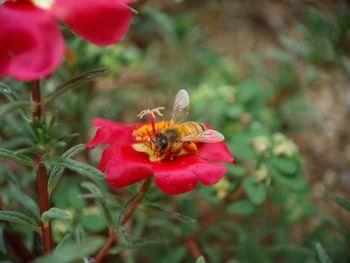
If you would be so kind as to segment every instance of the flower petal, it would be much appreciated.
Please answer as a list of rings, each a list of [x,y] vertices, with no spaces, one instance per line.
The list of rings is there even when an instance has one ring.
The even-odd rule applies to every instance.
[[[93,122],[95,127],[99,127],[95,135],[91,141],[87,143],[87,147],[93,148],[97,145],[102,144],[129,144],[135,141],[132,135],[132,131],[137,128],[140,124],[130,125],[124,125],[113,121],[100,118],[96,118]]]
[[[196,174],[191,171],[190,167],[195,163],[200,161],[199,157],[191,156],[177,158],[171,161],[163,161],[158,163],[154,163],[153,166],[155,177],[156,184],[165,192],[172,195],[184,193],[189,191],[195,188],[197,184],[197,178]]]
[[[100,164],[99,168],[103,168],[106,172],[106,179],[110,185],[110,186],[115,188],[124,187],[144,179],[152,175],[153,173],[152,167],[145,154],[139,153],[131,149],[131,147],[127,146],[112,145],[105,151],[101,161],[102,165]]]
[[[218,165],[203,161],[202,163],[193,164],[190,168],[190,169],[198,178],[201,182],[202,183],[206,185],[211,185],[217,183],[225,174],[227,169],[224,166]]]
[[[9,75],[21,80],[32,80],[44,77],[51,73],[58,67],[62,60],[64,55],[64,40],[53,16],[47,11],[37,8],[31,4],[22,2],[14,3],[0,4],[0,69],[0,76],[5,76]]]
[[[115,122],[111,120],[100,118],[95,118],[93,121],[93,126],[96,127],[114,128],[124,128],[129,126],[124,124],[123,124],[116,122]]]
[[[112,160],[113,160],[114,153],[118,153],[120,154],[117,148],[110,146],[105,148],[102,154],[100,162],[98,166],[98,169],[103,172],[106,170],[107,166],[110,162]]]
[[[132,13],[131,9],[125,4],[129,1],[115,0],[66,0],[56,0],[52,10],[56,16],[62,20],[81,36],[91,42],[100,45],[110,45],[119,42],[128,30],[131,21]]]
[[[224,163],[225,162],[231,162],[235,163],[234,157],[231,154],[227,146],[223,142],[220,142],[216,143],[202,143],[198,144],[199,156],[209,161],[214,162]]]

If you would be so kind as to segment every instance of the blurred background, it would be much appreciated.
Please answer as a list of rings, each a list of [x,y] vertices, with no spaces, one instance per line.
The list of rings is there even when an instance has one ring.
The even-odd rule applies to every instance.
[[[51,149],[57,155],[73,145],[87,142],[93,136],[92,119],[100,117],[130,124],[138,121],[137,114],[143,109],[165,106],[166,119],[170,117],[173,100],[178,90],[184,88],[189,91],[191,102],[190,120],[207,122],[225,135],[227,143],[238,164],[229,168],[228,175],[214,187],[199,186],[196,190],[186,195],[168,197],[155,189],[148,195],[148,204],[136,214],[131,230],[132,239],[144,241],[115,247],[106,262],[172,262],[193,262],[186,248],[177,241],[178,237],[191,233],[209,209],[218,205],[242,182],[246,193],[241,200],[228,206],[225,215],[207,230],[198,240],[208,262],[326,262],[315,245],[320,243],[333,262],[349,262],[349,213],[335,202],[335,194],[349,200],[350,170],[350,15],[348,1],[318,1],[286,0],[282,1],[196,0],[141,0],[134,4],[136,12],[130,32],[120,44],[105,48],[95,46],[73,36],[69,29],[65,31],[69,47],[64,64],[56,74],[45,82],[45,93],[50,94],[58,84],[90,69],[105,67],[110,71],[107,76],[67,92],[46,106],[48,120],[57,118],[56,136],[78,134]],[[86,235],[104,235],[107,230],[98,205],[81,197],[84,192],[80,183],[86,179],[66,170],[60,184],[52,196],[54,205],[72,211],[74,220],[54,222],[55,239],[57,243],[69,232],[73,243],[77,232]],[[17,115],[5,116],[0,129],[1,146],[13,149],[27,144],[24,124],[19,124]],[[2,206],[16,209],[24,204],[9,202],[14,184],[35,196],[29,187],[35,178],[33,173],[23,181],[13,183],[2,179]],[[102,148],[82,153],[77,159],[97,165]],[[137,189],[111,190],[101,185],[105,192],[122,198]],[[20,177],[22,170],[11,162],[3,164],[3,169]],[[118,201],[106,198],[110,210],[118,209]],[[14,82],[9,81],[24,98],[27,91]],[[196,219],[194,224],[188,217]]]

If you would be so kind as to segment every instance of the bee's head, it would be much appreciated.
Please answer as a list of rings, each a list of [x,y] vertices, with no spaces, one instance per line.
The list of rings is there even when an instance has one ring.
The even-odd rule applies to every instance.
[[[155,136],[154,142],[155,148],[155,152],[157,152],[161,154],[165,152],[169,145],[169,139],[165,135],[161,133],[157,133]]]

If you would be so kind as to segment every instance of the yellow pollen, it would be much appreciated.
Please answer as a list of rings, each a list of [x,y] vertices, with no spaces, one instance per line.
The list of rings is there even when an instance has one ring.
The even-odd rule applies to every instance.
[[[145,124],[132,132],[133,137],[134,137],[136,142],[132,146],[135,151],[141,152],[146,154],[149,156],[149,160],[153,162],[159,161],[164,158],[162,158],[159,154],[160,153],[156,153],[154,147],[154,143],[151,143],[155,134],[154,134],[152,126],[152,124]],[[162,121],[155,123],[155,129],[157,133],[162,131],[168,127],[170,123],[169,121]]]
[[[150,124],[145,124],[132,132],[132,134],[136,141],[145,143],[149,145],[151,138],[152,140],[153,132],[152,125]],[[162,131],[168,127],[170,123],[169,121],[162,121],[155,123],[156,132],[160,132]]]

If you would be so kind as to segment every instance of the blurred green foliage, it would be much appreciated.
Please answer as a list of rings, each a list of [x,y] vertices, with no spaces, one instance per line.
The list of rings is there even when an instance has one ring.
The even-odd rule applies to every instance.
[[[11,220],[12,212],[0,214],[0,219],[13,222],[0,227],[0,259],[16,262],[18,258],[9,252],[4,240],[4,231],[21,234],[24,238],[26,246],[33,250],[37,249],[37,236],[31,229],[38,227],[40,218],[34,189],[35,181],[31,160],[37,153],[45,155],[51,181],[49,187],[54,207],[41,220],[53,222],[54,239],[57,245],[56,253],[35,262],[74,262],[80,258],[91,256],[101,244],[101,239],[90,240],[96,236],[107,236],[109,227],[114,226],[118,231],[120,243],[112,248],[106,262],[194,262],[180,239],[194,232],[208,211],[225,203],[225,212],[220,220],[211,225],[197,240],[204,253],[206,262],[332,262],[347,262],[350,257],[348,249],[349,233],[335,218],[321,216],[308,198],[309,188],[303,173],[303,159],[294,143],[286,136],[286,131],[307,128],[310,122],[318,122],[317,117],[299,87],[313,81],[318,67],[332,63],[342,66],[348,74],[349,13],[341,11],[337,17],[329,17],[315,9],[309,9],[305,24],[296,25],[304,37],[303,44],[285,35],[280,38],[282,48],[268,51],[265,55],[256,54],[249,57],[256,70],[250,77],[242,80],[234,63],[214,52],[204,41],[191,13],[176,13],[171,15],[151,7],[145,7],[135,21],[128,40],[121,44],[105,48],[94,46],[74,37],[69,40],[70,55],[54,77],[44,81],[44,96],[49,96],[61,83],[93,68],[105,67],[110,70],[107,78],[82,84],[45,105],[46,119],[34,126],[28,114],[28,104],[17,104],[5,109],[7,114],[1,114],[0,140],[0,157],[16,161],[25,166],[7,160],[1,166],[1,204],[3,210],[20,211],[19,219]],[[189,91],[192,109],[189,119],[209,123],[225,135],[227,144],[236,159],[236,166],[228,166],[227,176],[213,187],[200,186],[189,194],[168,197],[153,186],[134,216],[132,225],[126,229],[120,225],[119,218],[127,199],[137,190],[135,185],[126,190],[112,191],[100,177],[98,171],[86,163],[96,166],[102,150],[87,151],[81,144],[86,143],[93,134],[91,123],[96,116],[129,123],[136,122],[136,114],[145,108],[166,105],[169,114],[174,96],[181,87]],[[5,93],[5,85],[1,91],[13,102],[24,101],[29,94],[26,88],[12,80],[5,80],[13,93]],[[294,63],[295,55],[310,62],[303,75],[299,75]],[[226,204],[228,197],[241,186],[245,196],[236,202]],[[266,59],[275,61],[278,70],[272,72],[263,65]],[[349,209],[349,203],[329,192],[329,198]],[[288,100],[278,101],[279,94],[289,93]],[[20,224],[28,226],[28,220],[32,228],[21,228]]]

